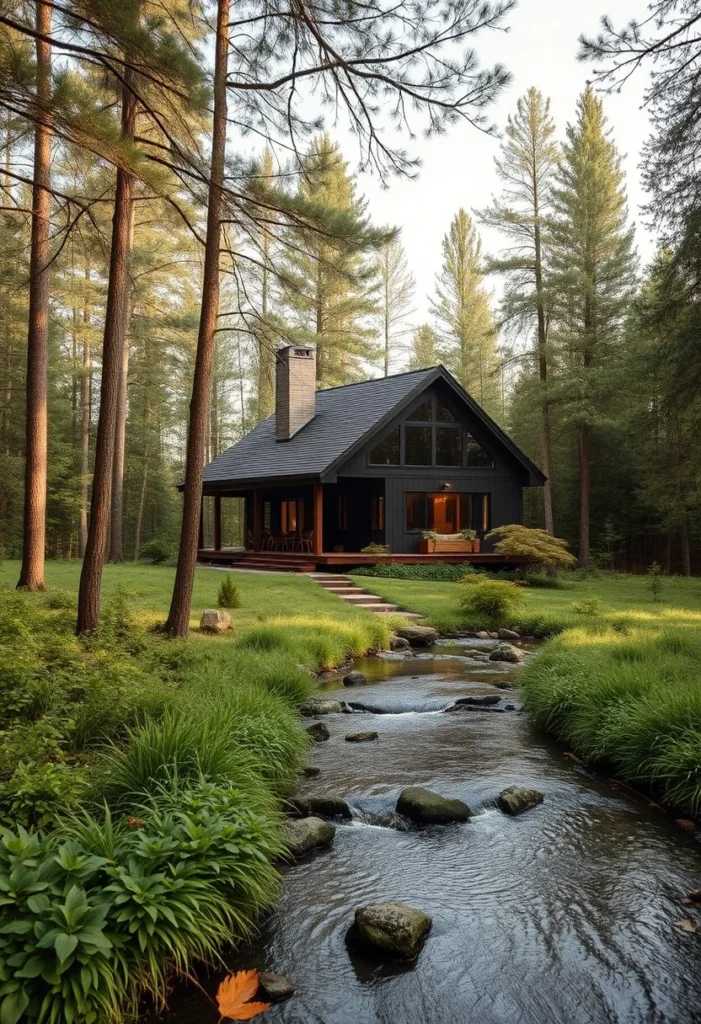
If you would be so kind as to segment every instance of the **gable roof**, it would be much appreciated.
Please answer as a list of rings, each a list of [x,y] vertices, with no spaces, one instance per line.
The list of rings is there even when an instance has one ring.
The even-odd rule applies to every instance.
[[[275,436],[275,415],[270,416],[204,468],[203,485],[229,484],[240,485],[256,481],[282,481],[303,478],[319,478],[333,471],[337,465],[351,455],[423,391],[437,380],[446,381],[479,421],[499,439],[527,471],[532,484],[543,484],[545,477],[458,383],[444,366],[429,368],[318,391],[314,418],[289,440],[278,443]]]

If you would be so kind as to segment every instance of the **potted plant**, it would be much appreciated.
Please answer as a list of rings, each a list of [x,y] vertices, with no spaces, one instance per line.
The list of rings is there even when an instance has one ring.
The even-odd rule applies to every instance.
[[[473,553],[479,553],[480,549],[480,541],[477,537],[477,532],[472,529],[463,529],[461,532],[465,541],[469,542],[471,546],[470,549]]]
[[[419,543],[419,549],[420,553],[434,553],[436,549],[436,543],[440,536],[434,531],[428,530],[430,531],[423,531]]]

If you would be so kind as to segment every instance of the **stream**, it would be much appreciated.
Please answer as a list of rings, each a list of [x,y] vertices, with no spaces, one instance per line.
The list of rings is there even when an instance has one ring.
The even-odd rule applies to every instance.
[[[332,738],[313,746],[309,762],[321,768],[319,777],[302,780],[299,796],[330,795],[346,798],[353,811],[353,821],[337,823],[333,845],[286,869],[282,900],[267,918],[256,942],[230,957],[230,970],[254,967],[287,975],[298,988],[295,995],[258,1018],[266,1024],[677,1024],[701,1021],[701,934],[684,934],[674,924],[691,913],[682,903],[688,891],[701,887],[701,843],[648,801],[589,772],[532,727],[520,708],[517,691],[496,689],[498,683],[517,684],[520,666],[487,661],[467,649],[490,646],[471,639],[463,643],[442,641],[431,653],[366,659],[353,666],[366,675],[367,685],[344,689],[339,677],[326,682],[321,696],[361,702],[377,711],[323,716]],[[349,952],[344,939],[357,905],[395,898],[432,914],[433,928],[416,962],[379,966]],[[465,801],[476,814],[468,823],[415,829],[395,820],[393,813],[399,790],[416,784]],[[217,1012],[199,991],[187,986],[172,993],[170,1011],[157,1019],[168,1024],[214,1024]],[[513,819],[492,804],[499,791],[514,784],[542,791],[545,803]],[[514,710],[441,711],[459,697],[497,694]],[[345,743],[346,733],[376,729],[380,738],[368,743]],[[202,982],[214,993],[219,976]]]

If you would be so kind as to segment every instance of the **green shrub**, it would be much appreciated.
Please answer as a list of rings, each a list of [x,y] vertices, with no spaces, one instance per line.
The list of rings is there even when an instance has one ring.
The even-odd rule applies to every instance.
[[[392,563],[368,566],[350,570],[349,575],[371,577],[443,582],[457,582],[472,568],[467,564],[434,563],[426,564],[410,564]]]
[[[663,589],[663,571],[661,566],[657,562],[653,562],[647,569],[647,585],[652,597],[653,601],[660,601]]]
[[[596,617],[601,613],[602,603],[598,597],[591,595],[578,602],[573,602],[571,606],[572,611],[576,614],[589,617]]]
[[[218,591],[218,606],[222,608],[235,609],[241,607],[241,600],[240,595],[232,574],[228,574],[223,578]]]
[[[85,772],[62,762],[52,762],[20,761],[10,778],[0,785],[0,821],[3,825],[46,828],[55,824],[57,817],[66,812],[77,808],[87,789],[87,781]]]
[[[164,541],[157,539],[153,539],[142,546],[140,555],[141,559],[146,560],[155,565],[160,565],[169,559],[171,555],[171,546]]]
[[[495,540],[494,551],[500,554],[527,558],[532,564],[539,565],[551,571],[572,568],[576,563],[576,559],[567,549],[567,541],[554,537],[545,530],[529,528],[520,524],[511,524],[496,528],[487,535],[487,540]]]
[[[460,586],[460,605],[471,621],[483,625],[500,625],[508,621],[512,621],[523,599],[518,587],[514,583],[502,581],[468,577]]]
[[[361,549],[361,553],[382,555],[391,553],[388,544],[371,543]]]
[[[0,983],[0,1019],[11,1024],[21,1018],[39,1024],[108,1020],[119,1022],[137,1012],[139,996],[145,988],[162,1004],[169,971],[188,972],[195,961],[211,959],[220,947],[250,930],[257,915],[272,903],[279,889],[274,861],[284,850],[280,815],[252,807],[247,792],[200,777],[185,787],[172,779],[148,801],[135,807],[134,827],[115,826],[109,815],[102,821],[87,816],[66,823],[61,830],[45,838],[25,832],[4,830],[0,839],[0,887],[5,894],[0,939],[3,973]]]
[[[44,602],[45,607],[51,610],[75,611],[77,606],[77,601],[75,593],[71,591],[63,589],[56,589],[45,595]]]

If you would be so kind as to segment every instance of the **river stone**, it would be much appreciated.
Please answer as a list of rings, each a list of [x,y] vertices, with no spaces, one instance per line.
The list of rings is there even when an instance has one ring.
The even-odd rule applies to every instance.
[[[491,638],[491,634],[488,632],[483,630],[479,631],[475,634],[478,639],[487,640]]]
[[[397,636],[406,640],[413,647],[425,647],[434,645],[437,641],[439,637],[438,631],[431,627],[411,625],[400,627],[397,631]]]
[[[422,787],[407,787],[400,793],[396,806],[396,811],[418,824],[445,824],[455,822],[466,822],[471,815],[471,809],[461,800],[448,798]]]
[[[390,643],[390,650],[395,651],[404,651],[410,649],[411,646],[408,640],[404,636],[394,635]]]
[[[391,902],[375,903],[356,909],[353,940],[365,950],[375,956],[383,954],[403,959],[412,959],[418,955],[424,940],[432,924],[432,918],[425,912],[399,902]]]
[[[199,627],[201,632],[213,634],[221,634],[232,629],[232,619],[230,614],[226,611],[219,609],[207,609],[202,614]]]
[[[289,857],[293,859],[301,858],[312,851],[330,845],[335,835],[335,828],[332,824],[317,817],[308,817],[303,819],[289,820],[285,823],[286,840]]]
[[[310,778],[312,777],[316,777],[320,774],[321,770],[319,767],[309,765],[304,767],[302,771],[303,775]]]
[[[496,679],[498,680],[490,680],[490,685],[501,690],[512,690],[516,689],[516,685],[510,680]]]
[[[343,685],[347,687],[361,685],[367,683],[367,679],[365,675],[358,671],[352,671],[343,677]]]
[[[469,696],[462,698],[456,699],[455,706],[469,706],[486,707],[498,705],[501,701],[501,696],[491,694],[483,696]]]
[[[516,631],[505,628],[500,628],[498,631],[498,638],[502,640],[520,640],[520,634]]]
[[[307,717],[332,714],[341,713],[343,709],[342,703],[337,700],[329,700],[313,698],[305,703],[301,710],[301,714]]]
[[[291,997],[295,993],[296,989],[293,983],[288,979],[278,974],[271,972],[264,972],[258,975],[259,987],[258,992],[259,996],[268,1001],[273,1003],[280,1002]]]
[[[543,802],[544,798],[543,794],[535,790],[512,786],[502,791],[497,798],[497,805],[502,812],[514,816],[537,806]]]
[[[319,721],[307,727],[306,731],[314,742],[322,742],[327,741],[330,737],[329,731],[325,725]]]
[[[513,663],[519,663],[524,659],[525,655],[523,651],[509,643],[501,643],[489,656],[489,661],[497,661]]]
[[[345,738],[346,742],[356,743],[372,741],[378,739],[378,733],[375,731],[365,731],[346,735]]]
[[[352,819],[352,814],[350,808],[344,800],[337,797],[324,795],[305,798],[295,798],[290,802],[301,818],[314,817],[326,819],[335,818]]]

